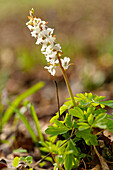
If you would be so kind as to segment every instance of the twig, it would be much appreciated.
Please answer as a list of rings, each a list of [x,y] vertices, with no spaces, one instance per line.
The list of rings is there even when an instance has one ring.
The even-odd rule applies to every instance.
[[[86,164],[84,160],[82,159],[84,166],[85,170],[87,170]]]
[[[51,155],[51,153],[48,153],[47,155],[34,164],[32,168],[33,168],[38,165],[39,165],[40,161],[41,162],[47,157]]]
[[[60,110],[59,97],[58,89],[58,85],[55,79],[54,83],[55,82],[56,89],[57,101],[58,107],[59,117],[60,119]]]
[[[100,161],[102,169],[105,170],[109,170],[109,168],[103,157],[101,156],[95,146],[94,147],[95,153],[96,153]]]

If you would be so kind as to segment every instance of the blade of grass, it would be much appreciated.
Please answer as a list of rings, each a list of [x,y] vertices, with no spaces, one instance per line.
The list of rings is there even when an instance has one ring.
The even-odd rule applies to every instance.
[[[34,132],[34,131],[26,118],[22,113],[21,115],[21,111],[20,113],[19,109],[15,108],[12,104],[10,107],[12,107],[16,114],[18,114],[19,118],[22,120],[26,127],[32,139],[35,143],[37,145],[38,145],[38,141],[35,133]]]
[[[33,104],[30,104],[30,106],[31,114],[34,120],[37,130],[39,137],[40,141],[44,142],[44,139],[40,128],[39,121],[34,108]]]
[[[1,123],[2,127],[6,124],[4,123],[8,123],[7,122],[10,118],[14,111],[14,108],[18,106],[21,102],[23,100],[29,96],[33,94],[37,91],[44,86],[44,81],[43,83],[42,81],[38,83],[30,88],[26,91],[20,95],[14,100],[12,104],[13,106],[14,107],[10,106],[9,107],[6,111],[2,119]]]

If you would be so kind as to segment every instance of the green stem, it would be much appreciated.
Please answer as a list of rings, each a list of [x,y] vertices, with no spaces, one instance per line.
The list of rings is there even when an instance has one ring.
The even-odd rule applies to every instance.
[[[64,69],[62,66],[62,65],[59,55],[57,53],[57,57],[59,61],[60,68],[63,74],[63,76],[65,80],[69,93],[72,100],[74,106],[76,106],[76,105],[73,95],[72,90],[70,86],[68,78]]]

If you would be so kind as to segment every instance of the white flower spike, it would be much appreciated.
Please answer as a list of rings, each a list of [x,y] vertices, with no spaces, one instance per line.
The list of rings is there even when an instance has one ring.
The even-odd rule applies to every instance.
[[[26,23],[27,26],[31,32],[32,37],[35,37],[37,39],[36,43],[37,45],[41,44],[42,45],[41,52],[45,55],[46,59],[47,63],[48,61],[49,66],[45,66],[44,68],[48,70],[51,74],[52,75],[54,76],[56,72],[56,67],[60,65],[59,64],[58,56],[59,54],[59,58],[62,54],[62,52],[60,44],[57,44],[55,41],[56,39],[54,35],[53,36],[54,29],[48,28],[47,26],[47,22],[43,21],[39,18],[33,17],[34,11],[34,9],[31,9],[30,11],[29,22]],[[64,69],[64,70],[68,69],[69,66],[70,58],[66,57],[63,58],[65,59],[60,59],[61,61],[62,66]]]

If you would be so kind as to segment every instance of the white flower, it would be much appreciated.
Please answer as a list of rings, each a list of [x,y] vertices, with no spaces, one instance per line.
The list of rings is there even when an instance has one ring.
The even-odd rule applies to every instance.
[[[56,64],[60,63],[59,62],[58,60],[52,59],[51,58],[50,63],[51,65],[56,66]]]
[[[54,41],[56,40],[55,36],[53,36],[54,29],[50,28],[47,27],[47,22],[43,21],[39,18],[33,18],[33,10],[32,8],[30,15],[30,17],[27,17],[31,20],[30,21],[26,23],[27,27],[30,29],[32,37],[35,37],[36,39],[36,43],[37,45],[41,44],[42,46],[41,50],[42,54],[44,54],[49,65],[50,66],[45,66],[44,68],[48,70],[51,74],[52,75],[54,76],[56,72],[56,66],[59,66],[57,65],[62,64],[62,66],[65,70],[66,69],[69,67],[70,58],[66,57],[63,58],[65,59],[61,59],[61,63],[58,62],[60,61],[56,58],[58,57],[57,54],[60,57],[59,53],[62,53],[60,44],[58,44]]]
[[[41,44],[43,41],[42,37],[39,37],[36,42],[37,45]]]
[[[56,69],[56,66],[50,65],[51,66],[46,67],[48,66],[43,67],[48,70],[49,73],[50,71],[51,75],[53,75],[54,76],[56,72],[55,67]]]
[[[56,44],[55,41],[56,38],[51,35],[48,37],[47,38],[48,41],[52,46]]]
[[[49,55],[53,54],[52,53],[52,46],[50,45],[48,46],[47,47],[45,52],[42,52],[42,54]]]
[[[42,37],[48,37],[52,34],[53,34],[54,29],[48,28],[46,30],[42,30],[40,33]]]
[[[56,57],[56,52],[53,52],[53,53],[45,56],[47,61],[48,62],[50,62],[53,58],[55,61]]]
[[[31,30],[33,30],[35,28],[31,25],[27,25],[27,27]]]
[[[43,50],[44,52],[47,47],[48,41],[46,44],[46,42],[42,44],[41,53]]]
[[[33,22],[34,27],[35,27],[41,23],[41,19],[39,18],[35,18],[34,17]]]
[[[64,57],[64,59],[61,59],[62,65],[62,66],[64,69],[68,69],[68,68],[70,64],[69,65],[70,59],[69,57]]]
[[[56,44],[54,45],[53,46],[53,50],[60,51],[61,53],[61,48],[60,44]]]

